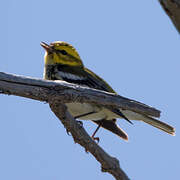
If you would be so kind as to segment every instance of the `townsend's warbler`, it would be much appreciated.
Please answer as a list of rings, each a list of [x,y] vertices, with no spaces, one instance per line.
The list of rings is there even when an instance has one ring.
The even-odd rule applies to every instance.
[[[101,78],[91,71],[84,66],[82,61],[78,53],[75,48],[71,45],[65,42],[59,41],[51,43],[50,46],[42,41],[41,46],[46,50],[45,57],[44,79],[53,80],[63,80],[68,82],[86,86],[97,89],[113,93],[115,93],[113,89]],[[78,119],[87,120],[91,120],[100,126],[104,128],[109,130],[122,138],[126,140],[129,139],[127,135],[122,129],[117,126],[116,122],[116,118],[123,118],[130,122],[129,120],[139,120],[149,124],[166,132],[172,135],[176,134],[175,133],[175,129],[172,127],[147,115],[137,113],[129,110],[112,108],[88,103],[80,103],[74,102],[76,103],[68,103],[66,104],[70,113],[71,113],[74,118]],[[94,137],[95,132],[92,136]]]

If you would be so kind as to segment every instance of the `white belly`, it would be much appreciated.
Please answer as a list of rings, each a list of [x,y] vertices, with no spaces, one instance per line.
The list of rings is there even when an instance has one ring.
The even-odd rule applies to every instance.
[[[73,117],[74,117],[78,116],[83,115],[85,116],[83,116],[76,119],[87,120],[94,120],[96,121],[104,119],[109,120],[111,120],[115,118],[121,118],[123,117],[118,117],[120,116],[116,114],[103,107],[101,107],[94,105],[86,103],[68,103],[66,104],[67,106],[69,111]],[[120,109],[123,114],[130,120],[140,120],[142,119],[142,115],[128,110],[124,110]],[[94,113],[86,115],[83,114],[85,114],[90,113],[92,112]]]
[[[95,120],[95,121],[97,120],[108,119],[109,113],[111,114],[110,110],[108,114],[108,110],[102,107],[98,107],[98,106],[85,103],[68,103],[66,104],[67,106],[69,111],[73,117],[79,116],[85,114],[93,112],[94,113],[90,114],[77,118],[79,119],[86,120]],[[109,116],[112,117],[112,115]]]

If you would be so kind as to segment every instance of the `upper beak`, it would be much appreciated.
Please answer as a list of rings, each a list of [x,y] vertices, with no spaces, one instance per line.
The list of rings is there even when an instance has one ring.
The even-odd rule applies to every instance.
[[[52,47],[51,49],[50,45],[46,44],[45,42],[41,42],[40,45],[48,52],[52,52]]]

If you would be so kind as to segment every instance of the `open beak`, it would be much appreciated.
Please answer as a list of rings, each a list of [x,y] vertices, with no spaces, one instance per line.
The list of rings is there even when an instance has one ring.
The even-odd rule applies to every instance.
[[[52,52],[52,47],[51,49],[50,45],[46,44],[45,42],[41,42],[40,45],[48,52]]]

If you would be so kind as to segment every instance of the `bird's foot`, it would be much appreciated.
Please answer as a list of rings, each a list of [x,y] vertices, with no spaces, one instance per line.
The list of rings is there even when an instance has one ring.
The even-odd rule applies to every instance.
[[[90,137],[96,142],[99,143],[100,139],[99,137],[92,137],[94,136]]]
[[[70,136],[71,136],[70,132],[67,128],[66,130],[66,133]]]
[[[77,122],[80,127],[83,127],[83,122],[81,121],[77,121]]]

